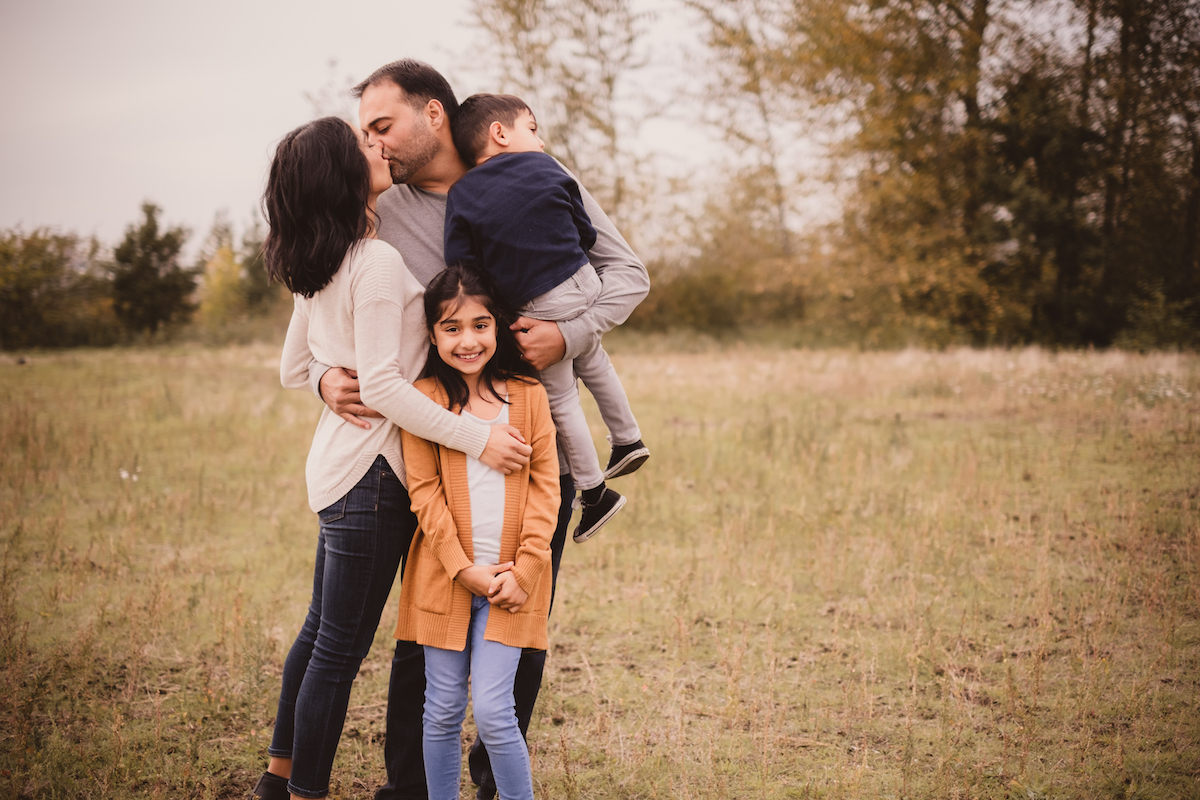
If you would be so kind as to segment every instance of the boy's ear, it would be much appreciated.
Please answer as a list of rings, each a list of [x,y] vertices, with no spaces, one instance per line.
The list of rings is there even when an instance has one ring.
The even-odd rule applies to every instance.
[[[494,121],[489,125],[488,132],[490,139],[502,147],[506,147],[508,143],[507,138],[507,134],[503,124],[498,121]]]

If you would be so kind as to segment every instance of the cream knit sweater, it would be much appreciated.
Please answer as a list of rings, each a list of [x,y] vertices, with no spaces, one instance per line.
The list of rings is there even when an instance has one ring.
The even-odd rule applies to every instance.
[[[378,455],[382,455],[407,487],[399,428],[478,458],[487,444],[491,426],[451,413],[411,385],[424,367],[430,341],[424,318],[423,287],[409,271],[393,246],[379,240],[360,240],[348,253],[329,284],[310,299],[297,295],[281,358],[281,381],[286,388],[309,389],[311,364],[334,365],[358,371],[362,403],[384,415],[385,419],[372,418],[369,431],[350,425],[324,406],[305,465],[310,508],[317,512],[344,496],[366,473]]]

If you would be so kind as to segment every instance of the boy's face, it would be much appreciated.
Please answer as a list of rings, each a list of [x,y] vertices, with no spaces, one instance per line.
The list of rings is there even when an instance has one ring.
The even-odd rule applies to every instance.
[[[538,127],[536,119],[531,111],[526,110],[517,117],[512,128],[508,128],[501,123],[508,141],[506,152],[525,152],[544,151],[545,145],[537,133]]]

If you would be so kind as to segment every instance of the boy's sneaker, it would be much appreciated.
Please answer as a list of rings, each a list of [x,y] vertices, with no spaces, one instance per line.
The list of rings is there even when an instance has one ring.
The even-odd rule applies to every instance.
[[[582,511],[580,522],[573,534],[573,540],[577,543],[585,542],[595,535],[606,522],[621,509],[626,502],[626,498],[610,488],[605,487],[597,500],[590,504],[586,498],[581,501]]]
[[[603,476],[606,480],[630,474],[636,471],[650,457],[650,452],[640,439],[634,443],[625,445],[614,445],[610,459]]]

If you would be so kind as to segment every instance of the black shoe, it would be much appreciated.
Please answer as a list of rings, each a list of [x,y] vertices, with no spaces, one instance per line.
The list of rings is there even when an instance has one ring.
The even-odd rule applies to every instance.
[[[478,788],[475,795],[476,800],[493,800],[496,796],[497,791],[494,776],[491,770],[490,759],[481,741],[477,736],[469,751],[468,761],[470,777]]]
[[[288,788],[288,779],[273,774],[265,771],[252,791],[251,797],[263,800],[290,800],[291,794]]]
[[[614,445],[610,459],[603,476],[606,480],[630,474],[636,471],[650,457],[650,452],[640,439],[633,443],[625,445]]]
[[[582,512],[580,522],[572,537],[576,543],[583,543],[595,535],[599,530],[626,502],[626,498],[610,488],[604,487],[598,499],[590,503],[587,498],[588,490],[583,493]]]

